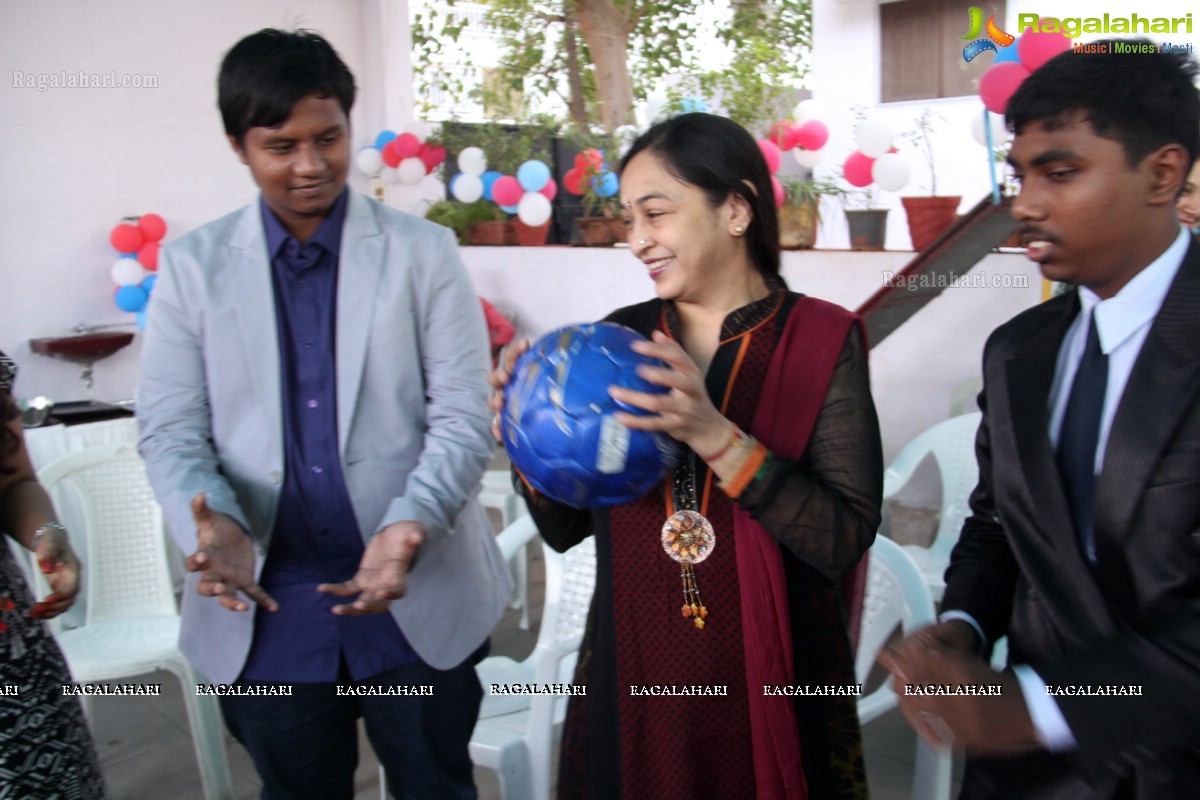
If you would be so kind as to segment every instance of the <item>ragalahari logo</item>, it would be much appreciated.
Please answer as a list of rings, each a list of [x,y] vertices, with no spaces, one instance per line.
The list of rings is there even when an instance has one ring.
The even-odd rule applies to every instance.
[[[963,40],[972,40],[963,49],[964,61],[969,62],[985,51],[998,52],[997,46],[1002,47],[1007,47],[1013,44],[1015,37],[999,28],[995,23],[994,14],[988,17],[985,26],[983,12],[979,7],[970,7],[968,11],[969,17],[969,28],[967,34],[959,38]],[[988,38],[979,39],[980,34],[985,31]]]

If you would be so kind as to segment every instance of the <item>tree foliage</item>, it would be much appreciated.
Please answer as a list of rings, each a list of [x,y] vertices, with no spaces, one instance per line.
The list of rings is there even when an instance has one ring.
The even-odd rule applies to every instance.
[[[811,0],[655,0],[484,0],[482,18],[462,13],[466,4],[442,0],[413,14],[416,71],[429,85],[460,99],[467,89],[446,72],[422,67],[449,60],[465,66],[473,63],[462,36],[474,23],[490,27],[502,40],[501,85],[522,85],[526,96],[557,96],[563,101],[571,122],[582,131],[602,127],[606,132],[633,121],[633,105],[651,96],[694,94],[716,100],[730,117],[753,129],[784,115],[805,74],[811,45]],[[713,65],[712,47],[697,46],[703,40],[727,52],[720,66]],[[666,76],[684,76],[669,89]],[[479,90],[477,98],[488,104],[487,90]]]

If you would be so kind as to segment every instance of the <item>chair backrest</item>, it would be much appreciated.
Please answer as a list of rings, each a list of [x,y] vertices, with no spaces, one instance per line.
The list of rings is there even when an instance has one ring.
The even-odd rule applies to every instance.
[[[140,616],[178,613],[167,560],[162,513],[149,484],[142,460],[132,443],[113,443],[86,448],[53,461],[38,472],[39,481],[53,495],[64,520],[70,520],[69,528],[80,531],[87,540],[82,553],[86,624]]]
[[[939,422],[912,439],[896,456],[886,470],[884,478],[884,498],[891,497],[901,489],[927,455],[932,455],[940,472],[942,497],[938,528],[930,547],[933,560],[947,560],[961,530],[962,524],[970,512],[968,500],[978,481],[978,470],[974,446],[982,414],[973,412]]]
[[[865,685],[878,656],[898,625],[906,635],[935,621],[934,605],[924,579],[918,567],[898,544],[879,535],[870,549],[868,576],[855,666],[857,681]],[[897,701],[887,681],[874,691],[858,699],[859,721],[865,723],[894,707]]]

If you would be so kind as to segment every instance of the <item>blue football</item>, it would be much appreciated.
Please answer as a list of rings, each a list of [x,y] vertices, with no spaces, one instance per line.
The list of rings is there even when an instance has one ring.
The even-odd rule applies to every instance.
[[[607,392],[611,384],[644,392],[665,393],[670,390],[641,378],[636,371],[638,364],[664,365],[661,361],[632,352],[629,345],[642,337],[630,329],[610,323],[565,326],[541,337],[519,358],[505,393],[502,433],[508,456],[530,484],[556,501],[578,508],[619,505],[638,499],[677,465],[681,446],[663,433],[631,430],[612,417],[618,409],[642,416],[649,412],[616,402]]]

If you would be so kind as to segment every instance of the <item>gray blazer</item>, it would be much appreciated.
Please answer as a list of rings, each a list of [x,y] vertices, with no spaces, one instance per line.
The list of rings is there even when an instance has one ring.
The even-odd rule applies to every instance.
[[[344,475],[364,541],[390,522],[419,520],[430,533],[409,576],[407,596],[391,604],[391,612],[420,658],[440,670],[459,664],[484,641],[502,612],[512,587],[486,515],[474,496],[492,450],[486,399],[487,341],[482,312],[450,231],[351,192],[339,259],[336,344],[338,435]],[[139,395],[140,450],[174,538],[184,553],[194,552],[197,538],[189,504],[196,493],[205,492],[210,506],[240,521],[254,541],[260,574],[273,530],[284,470],[280,367],[271,272],[258,202],[197,229],[164,248],[146,327]],[[243,668],[253,636],[254,612],[232,612],[194,591],[198,576],[189,574],[183,598],[181,648],[197,668],[214,682],[231,683]]]

